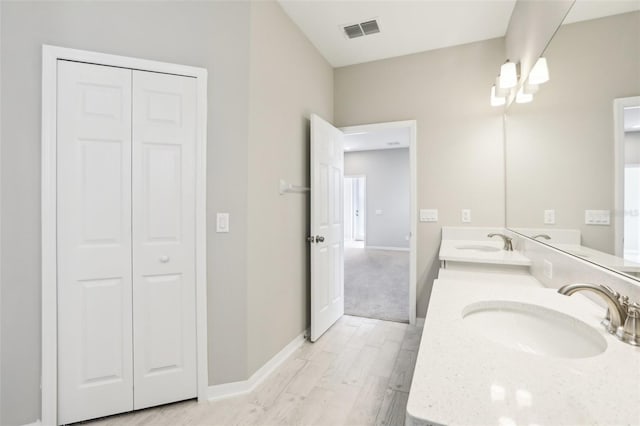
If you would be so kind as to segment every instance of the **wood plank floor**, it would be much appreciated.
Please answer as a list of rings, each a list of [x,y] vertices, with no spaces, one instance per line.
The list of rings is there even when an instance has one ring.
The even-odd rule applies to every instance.
[[[93,425],[148,425],[152,426],[195,425],[262,425],[316,425],[320,426],[367,425],[404,426],[406,406],[422,329],[405,324],[348,316],[343,316],[316,344],[307,342],[252,392],[243,396],[199,404],[194,401],[187,401],[105,418],[85,423]]]

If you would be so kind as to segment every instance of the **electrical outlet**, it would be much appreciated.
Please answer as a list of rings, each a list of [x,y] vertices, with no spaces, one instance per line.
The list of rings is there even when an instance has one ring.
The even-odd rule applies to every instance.
[[[555,210],[544,210],[544,224],[555,224]]]
[[[543,272],[545,277],[550,280],[553,278],[553,265],[550,261],[546,260],[545,259],[543,264],[544,266],[544,270]]]
[[[470,223],[471,221],[471,210],[469,209],[462,209],[461,212],[461,221],[464,223]]]

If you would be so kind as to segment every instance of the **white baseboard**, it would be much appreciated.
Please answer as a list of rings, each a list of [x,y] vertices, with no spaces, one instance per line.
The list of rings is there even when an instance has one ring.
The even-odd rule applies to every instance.
[[[364,247],[367,249],[381,250],[398,251],[405,251],[409,252],[411,248],[405,247],[396,247],[376,246],[368,246],[368,245]]]
[[[217,385],[209,386],[208,391],[208,400],[212,401],[237,396],[251,392],[260,384],[305,342],[305,338],[309,330],[306,330],[295,338],[273,357],[268,361],[247,380]]]
[[[423,317],[417,317],[416,320],[416,327],[423,327],[425,322],[425,318]]]

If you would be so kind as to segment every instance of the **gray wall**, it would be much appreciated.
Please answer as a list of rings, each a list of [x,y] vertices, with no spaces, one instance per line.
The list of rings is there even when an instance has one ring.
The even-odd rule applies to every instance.
[[[339,126],[417,119],[417,188],[418,208],[438,208],[440,219],[439,223],[419,223],[417,239],[417,315],[424,318],[433,281],[438,271],[438,253],[442,226],[461,225],[460,210],[466,208],[472,209],[472,226],[502,226],[504,222],[504,178],[502,126],[502,109],[489,106],[489,89],[504,58],[504,38],[481,42],[335,69],[335,123]]]
[[[410,173],[409,148],[396,149],[378,150],[354,152],[345,152],[344,159],[344,169],[345,175],[366,175],[366,246],[409,248],[409,242],[406,237],[410,234]],[[377,215],[375,210],[382,210],[382,215]]]
[[[50,44],[202,67],[209,69],[208,109],[208,216],[213,219],[218,210],[231,213],[230,234],[217,234],[210,224],[208,231],[208,309],[209,383],[214,384],[243,380],[307,326],[307,266],[305,245],[307,198],[278,197],[276,175],[304,184],[307,178],[308,112],[316,111],[332,119],[332,71],[298,30],[283,18],[278,5],[243,2],[22,2],[2,2],[0,42],[2,99],[1,114],[2,247],[1,268],[1,419],[2,426],[34,422],[40,415],[40,138],[41,44]],[[265,239],[271,238],[284,246],[278,265],[271,266],[259,256],[275,252]],[[249,191],[256,213],[249,218]],[[284,261],[290,262],[284,271],[277,269]],[[278,308],[259,306],[262,301]],[[282,107],[272,109],[274,100]],[[256,313],[249,316],[249,304]],[[260,191],[272,193],[262,198]],[[250,147],[258,153],[249,156]]]
[[[614,253],[614,226],[584,225],[584,209],[608,209],[614,212],[614,156],[613,99],[640,94],[640,11],[561,26],[545,53],[550,67],[550,81],[544,84],[531,104],[513,104],[508,111],[506,121],[507,183],[507,225],[511,227],[550,227],[580,229],[584,245],[609,253]],[[545,209],[556,209],[556,225],[543,225],[543,213]]]
[[[249,146],[249,192],[248,231],[250,239],[248,250],[248,268],[249,374],[253,373],[294,338],[305,330],[309,324],[309,249],[306,237],[309,227],[309,194],[279,194],[279,179],[284,179],[293,184],[307,186],[309,182],[309,115],[315,112],[330,122],[333,118],[333,70],[330,66],[275,2],[253,2],[251,14],[251,48]]]

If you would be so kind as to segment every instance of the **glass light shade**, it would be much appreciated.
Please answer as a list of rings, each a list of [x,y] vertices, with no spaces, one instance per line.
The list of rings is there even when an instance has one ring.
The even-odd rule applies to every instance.
[[[537,61],[534,66],[531,70],[528,79],[530,84],[534,84],[536,85],[546,83],[549,79],[549,73],[546,58],[540,57]]]
[[[508,89],[514,87],[517,83],[517,73],[516,64],[511,62],[507,61],[501,67],[499,79],[499,88],[504,89]]]
[[[532,101],[533,99],[533,95],[531,94],[526,94],[523,92],[523,88],[521,87],[518,91],[516,97],[516,103],[527,103]]]
[[[492,86],[491,91],[491,96],[490,100],[491,106],[500,106],[505,105],[506,101],[505,97],[500,97],[496,95],[496,86]]]
[[[496,97],[506,97],[510,95],[511,89],[506,89],[500,88],[500,79],[499,75],[496,79],[496,80],[494,88],[495,88],[495,93]]]

